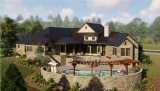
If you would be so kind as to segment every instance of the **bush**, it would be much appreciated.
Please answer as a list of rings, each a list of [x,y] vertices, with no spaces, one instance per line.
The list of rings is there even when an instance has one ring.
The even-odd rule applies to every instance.
[[[17,68],[15,64],[10,64],[8,68],[6,69],[5,74],[2,75],[1,88],[2,91],[27,91],[26,85],[22,75],[21,74],[21,73],[18,68]]]
[[[37,83],[41,84],[45,83],[45,79],[42,78],[44,77],[40,74],[37,74],[33,77],[32,78],[36,84]]]
[[[134,91],[144,91],[147,83],[148,81],[145,79],[136,84],[136,87],[135,85]]]
[[[143,54],[141,57],[141,62],[144,64],[151,64],[152,62],[150,58],[150,56],[146,55]]]
[[[80,89],[80,85],[77,81],[71,88],[69,91],[79,91]]]
[[[38,56],[34,59],[36,66],[44,66],[48,65],[48,58],[43,56]]]
[[[40,46],[39,45],[36,51],[37,53],[41,53],[40,54],[44,52],[44,48]]]

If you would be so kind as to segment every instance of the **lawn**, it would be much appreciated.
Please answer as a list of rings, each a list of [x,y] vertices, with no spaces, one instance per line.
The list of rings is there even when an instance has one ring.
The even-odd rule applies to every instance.
[[[148,71],[147,72],[147,80],[148,78],[147,90],[145,91],[159,91],[160,89],[160,56],[152,55],[150,55],[150,57],[153,63],[152,64],[147,66]]]
[[[158,50],[160,50],[160,43],[156,44],[143,44],[144,49],[145,49]]]

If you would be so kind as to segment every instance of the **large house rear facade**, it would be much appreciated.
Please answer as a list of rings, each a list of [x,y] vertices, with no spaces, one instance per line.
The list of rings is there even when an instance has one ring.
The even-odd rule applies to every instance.
[[[28,57],[32,58],[36,56],[37,52],[37,51],[40,47],[43,51],[43,55],[47,55],[49,54],[55,56],[58,60],[62,60],[61,57],[66,55],[67,56],[74,56],[93,57],[103,57],[111,60],[122,59],[129,59],[138,60],[138,44],[130,35],[126,33],[114,32],[112,30],[109,26],[102,26],[101,24],[87,23],[82,26],[83,27],[77,28],[71,28],[53,27],[49,27],[43,30],[31,33],[29,33],[19,37],[19,39],[16,45],[16,52],[22,55],[26,55]]]

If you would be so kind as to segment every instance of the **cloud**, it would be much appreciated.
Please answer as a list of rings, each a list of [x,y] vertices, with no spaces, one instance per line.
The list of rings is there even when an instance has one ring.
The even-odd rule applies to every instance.
[[[70,18],[73,18],[74,14],[74,13],[73,9],[69,8],[64,8],[59,12],[62,17],[63,18],[67,16]]]
[[[105,9],[109,10],[117,8],[120,8],[118,9],[126,7],[128,4],[129,6],[129,3],[133,0],[86,0],[89,2],[87,2],[89,7],[93,9],[97,9],[98,10],[103,9],[107,10]]]
[[[112,17],[111,20],[115,22],[120,22],[126,24],[128,23],[135,18],[135,16],[128,13],[122,13],[120,16],[116,17]]]
[[[157,16],[160,16],[160,0],[152,0],[151,3],[148,8],[141,10],[139,14],[140,17],[148,17],[146,18],[151,19]]]
[[[88,16],[84,16],[83,19],[84,20],[95,18],[103,18],[105,16],[102,14],[92,13]]]
[[[23,3],[23,0],[1,0],[0,7],[1,14],[6,15],[8,15],[15,18],[18,14],[24,14],[22,15],[26,16],[30,15],[30,13],[28,9],[27,9]]]

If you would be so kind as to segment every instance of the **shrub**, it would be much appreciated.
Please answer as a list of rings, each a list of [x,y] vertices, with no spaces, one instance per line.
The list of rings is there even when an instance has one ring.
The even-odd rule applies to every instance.
[[[37,74],[33,77],[31,78],[33,79],[35,83],[37,83],[41,84],[45,82],[45,80],[44,80],[42,75],[41,74]]]
[[[79,91],[80,89],[80,85],[77,81],[71,88],[69,91]]]
[[[135,85],[134,91],[144,91],[147,83],[147,80],[145,79],[141,81]]]
[[[48,58],[43,56],[38,56],[34,59],[36,66],[44,66],[48,65]]]

